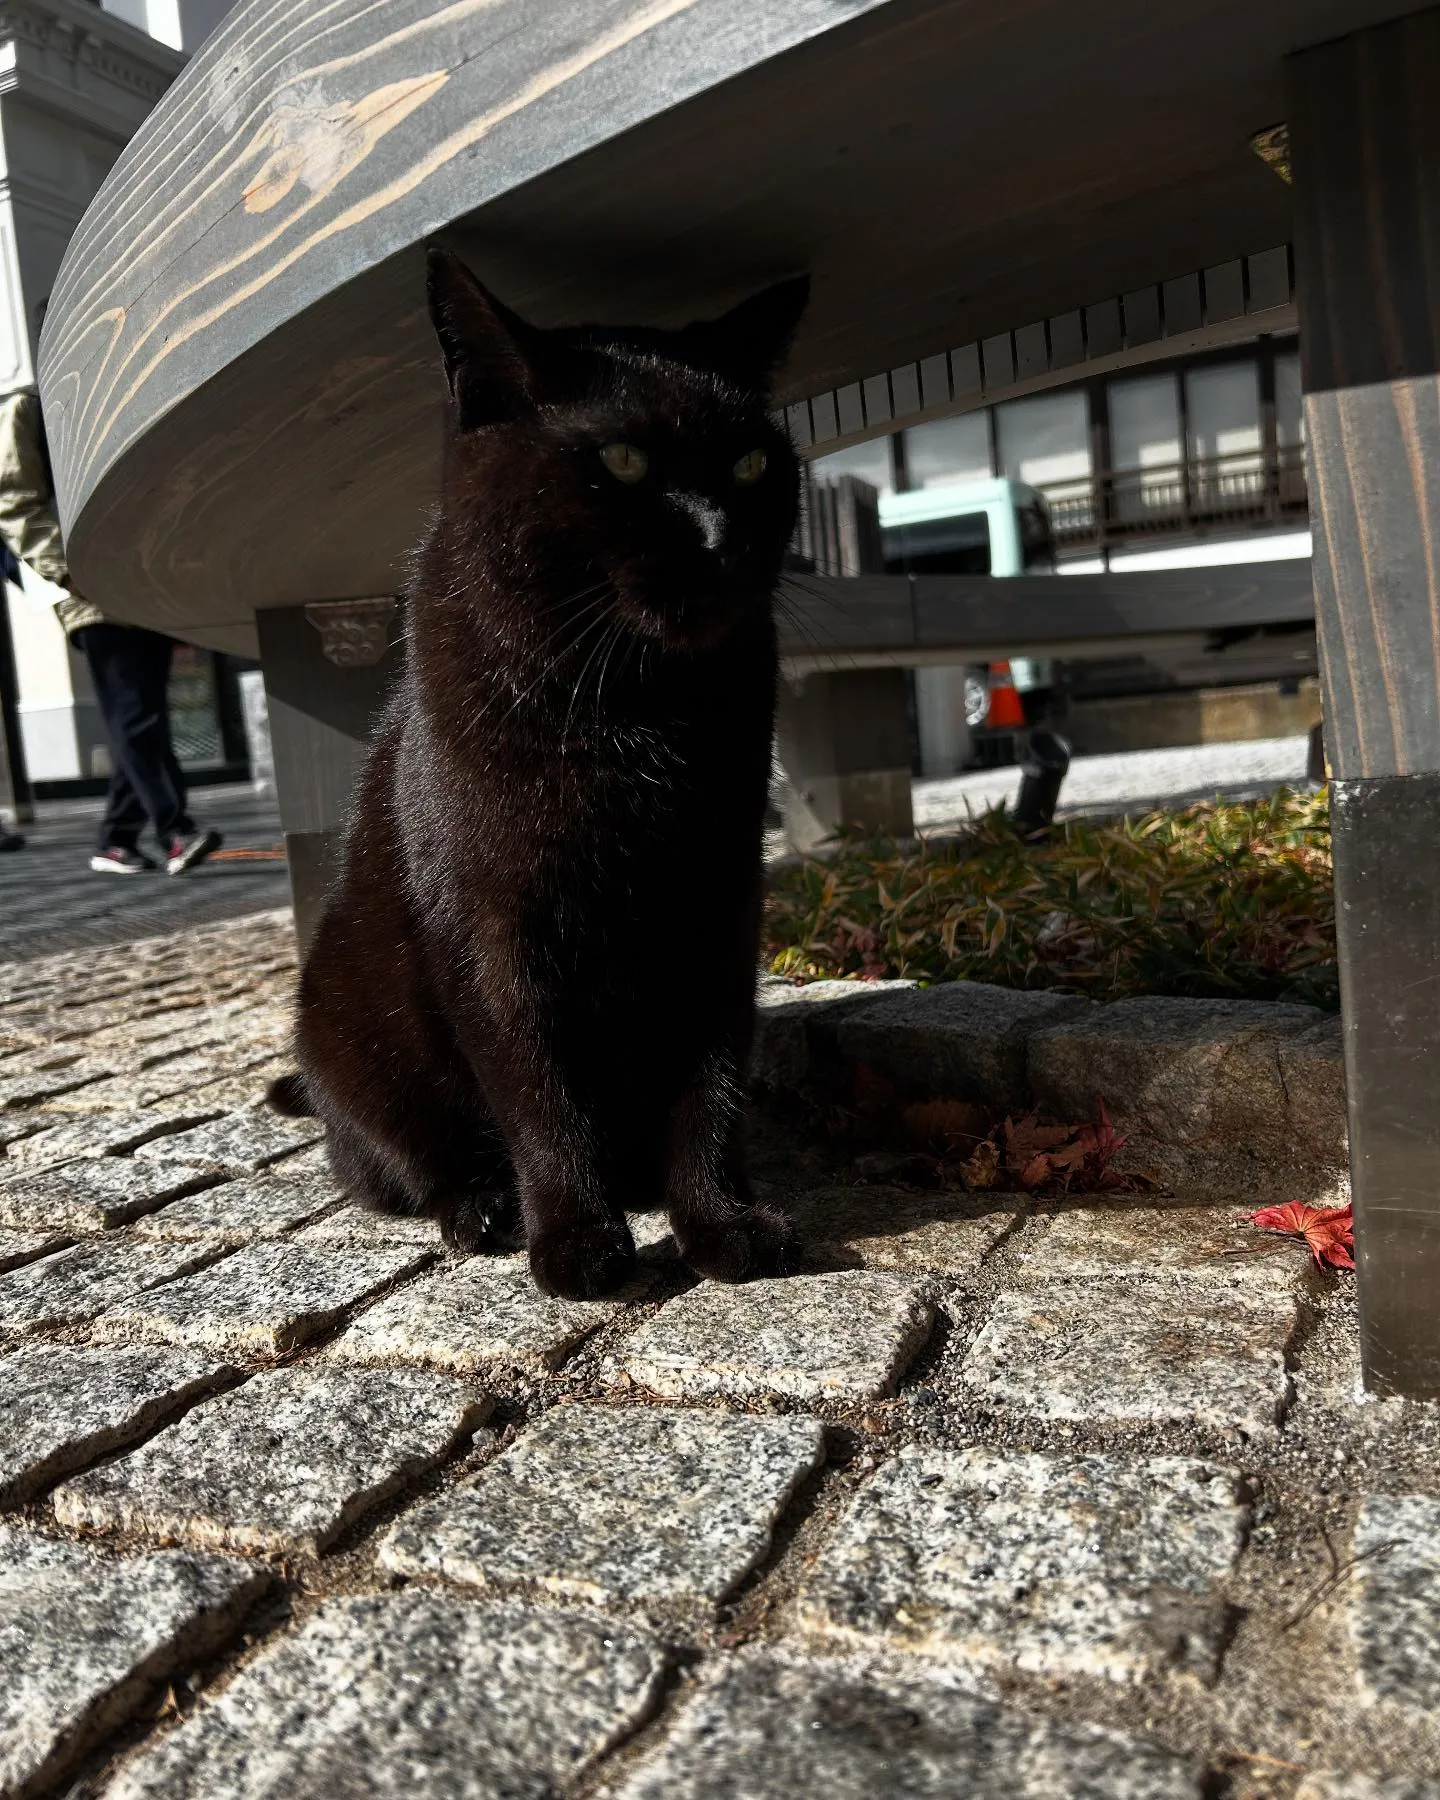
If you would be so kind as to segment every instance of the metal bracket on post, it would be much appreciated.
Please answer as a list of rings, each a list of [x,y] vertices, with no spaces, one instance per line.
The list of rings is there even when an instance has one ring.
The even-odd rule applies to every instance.
[[[390,626],[397,604],[393,597],[365,600],[311,603],[304,607],[306,619],[321,634],[322,654],[336,666],[344,668],[371,666],[382,660],[391,645]]]
[[[397,600],[384,597],[261,610],[257,621],[271,735],[277,796],[285,835],[298,939],[303,953],[318,920],[340,856],[354,786],[374,723],[400,669]]]

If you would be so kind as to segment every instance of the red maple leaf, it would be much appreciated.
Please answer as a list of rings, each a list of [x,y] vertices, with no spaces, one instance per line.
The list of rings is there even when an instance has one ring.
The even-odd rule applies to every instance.
[[[1250,1223],[1259,1229],[1274,1231],[1304,1239],[1318,1265],[1353,1269],[1353,1210],[1351,1206],[1319,1208],[1297,1201],[1262,1209],[1250,1215]]]

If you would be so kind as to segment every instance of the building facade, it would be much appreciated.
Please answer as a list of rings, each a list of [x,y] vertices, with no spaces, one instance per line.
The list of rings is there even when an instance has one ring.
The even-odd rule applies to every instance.
[[[185,56],[229,9],[228,0],[8,0],[0,16],[0,395],[34,385],[36,351],[44,305],[67,245],[91,199],[140,123],[184,65]],[[26,569],[22,586],[8,585],[3,598],[11,638],[21,739],[29,778],[44,790],[102,781],[109,773],[109,751],[83,659],[67,645],[53,611],[53,589]],[[211,654],[183,646],[177,655],[171,698],[178,750],[193,771],[232,766],[241,738],[233,680]]]
[[[1057,574],[1169,569],[1306,557],[1311,555],[1298,345],[1293,329],[1158,359],[1141,369],[1102,373],[884,432],[811,461],[816,479],[858,476],[886,495],[1006,477],[1043,494],[1053,533]],[[1114,749],[1219,736],[1261,736],[1304,729],[1318,716],[1318,691],[1309,662],[1298,675],[1266,682],[1237,658],[1236,692],[1178,703],[1186,669],[1136,657],[1070,665],[1061,672],[1063,709],[1082,750]],[[931,775],[949,770],[924,756],[919,767]],[[931,670],[922,679],[943,686],[945,677]]]

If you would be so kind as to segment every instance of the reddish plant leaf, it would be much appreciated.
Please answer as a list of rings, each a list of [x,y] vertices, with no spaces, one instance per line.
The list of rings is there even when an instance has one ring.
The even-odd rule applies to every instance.
[[[1017,1121],[1006,1118],[1003,1129],[1006,1165],[1017,1174],[1032,1163],[1034,1159],[1067,1143],[1074,1135],[1076,1127],[1063,1125],[1053,1126],[1041,1125],[1033,1113]]]
[[[1273,1231],[1302,1239],[1310,1249],[1317,1265],[1353,1269],[1353,1208],[1349,1206],[1334,1208],[1319,1208],[1300,1202],[1289,1202],[1282,1205],[1261,1209],[1250,1215],[1250,1223],[1259,1229]]]

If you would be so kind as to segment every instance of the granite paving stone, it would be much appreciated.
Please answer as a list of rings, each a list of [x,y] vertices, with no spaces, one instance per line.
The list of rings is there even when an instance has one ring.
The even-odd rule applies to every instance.
[[[326,1352],[328,1358],[351,1364],[407,1363],[458,1374],[471,1374],[489,1367],[548,1368],[557,1366],[571,1347],[622,1309],[623,1300],[567,1301],[544,1295],[536,1287],[524,1256],[479,1257],[434,1272],[369,1309]]]
[[[94,1157],[0,1181],[0,1223],[29,1228],[51,1227],[76,1231],[103,1231],[123,1225],[216,1179],[213,1175],[181,1165],[173,1166],[140,1163],[128,1157]]]
[[[54,1116],[41,1110],[33,1109],[0,1110],[0,1170],[8,1166],[7,1158],[14,1156],[16,1146],[37,1133],[55,1125]]]
[[[841,1055],[915,1091],[943,1098],[975,1098],[1001,1108],[1022,1110],[1028,1102],[1027,1041],[1040,1027],[1063,1021],[1083,1022],[1096,1008],[1081,997],[1054,992],[1021,990],[972,981],[958,981],[886,993],[870,1006],[849,1009],[837,1022],[834,1035]]]
[[[29,1345],[0,1359],[0,1505],[16,1505],[68,1473],[140,1437],[233,1377],[234,1371],[214,1358],[168,1349],[92,1347],[42,1344]]]
[[[1274,1435],[1292,1394],[1285,1353],[1298,1317],[1295,1299],[1283,1292],[1167,1291],[1146,1282],[1093,1283],[1054,1281],[1000,1294],[961,1367],[961,1380],[976,1400],[996,1414],[1098,1424],[1145,1422],[1197,1425],[1222,1433],[1239,1432],[1256,1439]]]
[[[17,1167],[32,1170],[83,1159],[125,1155],[154,1138],[215,1116],[209,1109],[195,1102],[182,1117],[151,1110],[71,1115],[51,1114],[48,1128],[26,1138],[12,1148],[11,1155]],[[0,1171],[8,1171],[8,1162],[0,1164]]]
[[[340,1370],[311,1367],[268,1371],[197,1409],[123,1458],[67,1482],[54,1495],[55,1514],[63,1525],[84,1529],[136,1530],[166,1542],[237,1551],[319,1553],[366,1511],[443,1461],[472,1434],[490,1410],[490,1400],[454,1378],[412,1370]]]
[[[280,1639],[174,1732],[129,1765],[107,1791],[106,1800],[272,1800],[281,1796],[443,1797],[447,1800],[552,1800],[571,1779],[642,1722],[658,1702],[666,1657],[658,1643],[628,1625],[549,1612],[462,1603],[441,1594],[415,1591],[330,1599],[292,1635]]]
[[[683,1708],[671,1732],[626,1780],[610,1791],[611,1800],[867,1800],[1058,1800],[1198,1800],[1201,1789],[1196,1768],[1152,1744],[1093,1728],[1059,1725],[931,1680],[752,1653],[711,1671]]]
[[[346,1204],[298,1232],[297,1241],[322,1245],[354,1246],[379,1245],[411,1245],[441,1252],[445,1248],[437,1222],[431,1219],[399,1216],[375,1212],[355,1204]]]
[[[53,1231],[0,1229],[0,1273],[20,1267],[66,1247],[72,1240],[66,1234]]]
[[[1248,1196],[1259,1182],[1274,1181],[1290,1189],[1278,1198],[1308,1197],[1333,1178],[1334,1130],[1316,1130],[1316,1095],[1306,1093],[1298,1065],[1292,1064],[1293,1088],[1281,1059],[1287,1044],[1325,1024],[1325,1014],[1310,1006],[1228,998],[1199,999],[1149,995],[1126,998],[1040,1027],[1027,1041],[1028,1077],[1035,1105],[1057,1119],[1088,1117],[1098,1092],[1131,1137],[1131,1147],[1164,1181],[1184,1192],[1202,1192],[1206,1186]],[[1343,1133],[1343,1107],[1334,1124]]]
[[[353,1308],[424,1265],[427,1253],[406,1249],[328,1250],[281,1241],[253,1243],[162,1291],[148,1291],[106,1311],[96,1322],[93,1333],[99,1342],[160,1341],[272,1360],[325,1331]],[[203,1250],[205,1239],[194,1245],[152,1246],[174,1252]]]
[[[214,1122],[165,1137],[140,1147],[137,1156],[169,1162],[183,1162],[236,1174],[253,1173],[324,1138],[324,1126],[315,1119],[289,1119],[267,1111],[253,1110],[224,1116]]]
[[[325,1175],[335,1179],[331,1165],[327,1145],[322,1139],[309,1147],[285,1158],[283,1171],[287,1176],[316,1175]]]
[[[1039,1280],[1071,1279],[1085,1283],[1140,1280],[1159,1286],[1201,1288],[1209,1294],[1222,1287],[1244,1294],[1293,1293],[1312,1260],[1303,1243],[1252,1227],[1234,1206],[1096,1207],[1076,1205],[1056,1215],[1043,1230],[1029,1234],[1021,1247],[1022,1265]]]
[[[830,980],[797,985],[779,978],[762,977],[757,985],[755,1028],[750,1067],[751,1080],[771,1090],[803,1089],[812,1078],[812,1040],[833,1049],[836,1024],[841,1018],[870,1007],[881,997],[889,993],[914,991],[915,983],[910,980],[869,982]]]
[[[230,1002],[210,1008],[156,1014],[149,1017],[105,1026],[85,1034],[85,1049],[92,1054],[117,1050],[132,1052],[137,1067],[166,1056],[232,1042],[241,1015],[237,1003]]]
[[[143,1108],[176,1096],[187,1097],[221,1078],[233,1079],[270,1057],[267,1049],[238,1050],[218,1045],[152,1060],[146,1067],[129,1070],[88,1086],[80,1097],[85,1103],[102,1110]]]
[[[0,1342],[37,1335],[49,1330],[85,1324],[107,1310],[203,1265],[215,1252],[206,1245],[163,1245],[139,1242],[127,1237],[79,1244],[0,1276]]]
[[[59,1067],[47,1069],[31,1069],[0,1074],[0,1109],[22,1108],[81,1087],[88,1083],[108,1076],[114,1072],[109,1063],[98,1063],[81,1059]]]
[[[791,1210],[803,1242],[813,1250],[825,1245],[860,1261],[863,1267],[907,1273],[930,1273],[961,1277],[973,1276],[998,1242],[1015,1224],[1015,1213],[995,1210],[976,1217],[963,1198],[950,1194],[876,1185],[811,1190],[800,1197]]]
[[[811,1630],[852,1643],[912,1651],[979,1668],[1010,1665],[1047,1676],[1090,1675],[1126,1683],[1169,1668],[1213,1679],[1225,1630],[1226,1609],[1218,1587],[1239,1557],[1247,1522],[1235,1471],[1190,1459],[1014,1454],[978,1448],[956,1453],[908,1447],[884,1466],[860,1493],[823,1551],[800,1599],[800,1617]]]
[[[594,1601],[637,1600],[718,1601],[766,1557],[773,1528],[797,1487],[824,1459],[824,1435],[817,1421],[799,1417],[761,1418],[640,1406],[620,1408],[568,1405],[551,1409],[473,1479],[399,1520],[381,1544],[380,1563],[395,1573],[435,1575],[478,1585],[530,1581],[557,1595]]]
[[[265,1107],[267,1090],[276,1077],[293,1071],[294,1059],[288,1057],[271,1057],[256,1063],[240,1074],[223,1076],[174,1095],[157,1098],[153,1103],[155,1111],[185,1114],[191,1106],[202,1106],[217,1113],[240,1113]]]
[[[137,1222],[137,1235],[168,1241],[209,1239],[216,1242],[237,1245],[286,1235],[308,1222],[339,1198],[339,1190],[327,1176],[310,1175],[295,1179],[279,1174],[263,1174],[243,1179],[226,1181],[175,1201]]]
[[[707,1282],[671,1301],[640,1327],[621,1352],[624,1372],[651,1391],[675,1398],[722,1394],[740,1398],[772,1393],[798,1399],[867,1400],[891,1393],[903,1371],[928,1338],[934,1317],[927,1284],[882,1271],[847,1270],[736,1286]]]
[[[1371,1493],[1362,1502],[1355,1532],[1354,1553],[1358,1563],[1356,1589],[1350,1612],[1350,1625],[1358,1662],[1362,1695],[1371,1703],[1385,1703],[1432,1719],[1440,1708],[1440,1499],[1417,1494],[1385,1495]]]
[[[663,1252],[673,1255],[675,1251],[673,1237],[667,1213],[662,1210],[650,1210],[642,1212],[633,1212],[626,1215],[637,1251]]]
[[[134,1713],[171,1671],[188,1665],[228,1638],[268,1584],[268,1574],[235,1558],[169,1552],[112,1560],[87,1547],[0,1525],[0,1793],[27,1796],[55,1784],[94,1745]]]

